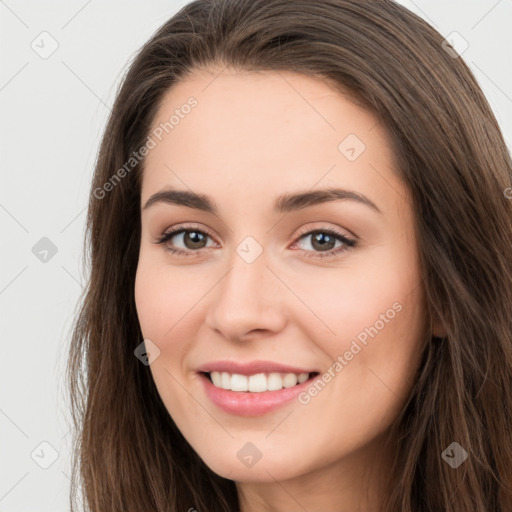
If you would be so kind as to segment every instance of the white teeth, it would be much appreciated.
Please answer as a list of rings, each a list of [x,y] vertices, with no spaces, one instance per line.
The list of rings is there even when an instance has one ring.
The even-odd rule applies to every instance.
[[[221,382],[219,387],[228,390],[230,389],[230,384],[231,378],[230,374],[226,372],[222,372],[221,375]]]
[[[287,373],[283,379],[283,386],[286,388],[292,387],[296,385],[297,383],[297,377],[296,375],[292,373]]]
[[[221,382],[221,376],[220,372],[216,371],[214,371],[210,373],[210,376],[214,385],[217,387],[222,387]]]
[[[282,389],[283,385],[281,374],[277,373],[270,373],[268,379],[268,388],[266,388],[270,391],[273,391]]]
[[[263,373],[253,375],[249,377],[248,390],[252,392],[262,392],[267,390],[267,376]]]
[[[309,377],[308,373],[295,374],[293,373],[271,373],[267,374],[263,373],[256,374],[249,376],[238,374],[231,374],[227,372],[212,371],[210,376],[214,386],[227,390],[237,391],[246,392],[244,391],[254,392],[275,391],[283,388],[289,388],[306,381]]]
[[[233,374],[231,375],[231,379],[230,386],[232,391],[248,391],[248,377],[244,375],[237,374]]]
[[[298,375],[298,379],[297,379],[299,384],[304,382],[308,379],[309,375],[308,373],[303,373]]]

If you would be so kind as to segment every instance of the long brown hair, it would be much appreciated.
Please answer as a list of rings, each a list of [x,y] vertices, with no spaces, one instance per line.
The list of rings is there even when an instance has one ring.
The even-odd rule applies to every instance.
[[[447,336],[436,340],[431,329],[414,386],[393,428],[397,441],[394,460],[389,462],[394,485],[381,510],[388,512],[467,511],[478,512],[504,512],[512,510],[512,204],[512,163],[494,114],[466,64],[443,47],[443,37],[419,17],[389,0],[197,0],[185,6],[156,32],[133,60],[118,93],[99,151],[89,202],[85,248],[90,275],[74,328],[67,374],[76,429],[73,480],[81,486],[86,508],[95,512],[187,511],[231,512],[239,509],[235,483],[213,473],[186,442],[163,405],[148,368],[134,356],[134,349],[143,340],[135,308],[134,285],[140,240],[140,189],[143,158],[127,171],[126,162],[146,142],[153,119],[166,91],[196,69],[216,65],[243,70],[290,70],[328,81],[351,95],[377,117],[389,134],[398,163],[398,173],[411,192],[429,317],[441,319]],[[469,457],[455,470],[442,459],[442,452],[454,441],[467,451]],[[113,175],[125,165],[122,179]],[[72,491],[72,510],[77,493]]]

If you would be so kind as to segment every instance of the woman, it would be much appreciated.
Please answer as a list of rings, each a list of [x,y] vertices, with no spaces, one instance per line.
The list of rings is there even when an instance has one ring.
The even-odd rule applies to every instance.
[[[120,89],[100,148],[89,204],[88,236],[91,276],[73,336],[69,369],[74,416],[78,429],[76,467],[88,508],[95,511],[289,511],[293,510],[506,512],[512,508],[512,295],[512,242],[511,160],[493,113],[467,66],[427,23],[393,2],[362,0],[200,0],[190,3],[163,25],[137,55]]]

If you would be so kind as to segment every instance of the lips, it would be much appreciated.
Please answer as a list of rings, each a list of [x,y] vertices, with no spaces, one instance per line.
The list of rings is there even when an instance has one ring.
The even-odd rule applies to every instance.
[[[296,374],[309,373],[319,373],[319,369],[314,369],[303,367],[292,366],[270,361],[266,361],[258,360],[244,363],[226,360],[222,360],[204,364],[196,370],[199,372],[206,373],[210,373],[214,371],[225,372],[232,374],[239,374],[247,376],[262,373],[292,373]]]
[[[303,393],[316,377],[317,374],[306,381],[289,388],[284,388],[275,391],[253,392],[241,392],[222,389],[214,386],[205,373],[199,374],[203,390],[207,398],[217,407],[224,412],[232,415],[241,416],[261,416],[293,402],[302,391]]]
[[[307,368],[285,365],[279,363],[266,361],[254,361],[246,363],[240,363],[232,361],[219,361],[208,363],[197,369],[205,394],[215,406],[228,413],[241,416],[260,416],[265,414],[289,403],[310,385],[320,372]],[[295,385],[292,381],[289,386],[278,387],[274,390],[266,390],[259,388],[257,392],[246,390],[223,389],[211,381],[212,372],[218,379],[219,373],[225,377],[229,374],[233,376],[238,376],[235,381],[246,379],[251,380],[255,375],[258,379],[270,375],[302,375],[301,379]]]

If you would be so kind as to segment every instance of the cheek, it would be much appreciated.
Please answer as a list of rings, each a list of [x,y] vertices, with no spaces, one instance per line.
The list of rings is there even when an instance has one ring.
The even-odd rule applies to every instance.
[[[327,385],[336,395],[343,396],[345,401],[353,399],[352,408],[366,414],[370,409],[395,410],[393,403],[398,404],[409,392],[419,360],[426,323],[425,305],[419,267],[411,249],[402,246],[396,250],[382,251],[365,254],[365,261],[358,261],[353,267],[333,272],[328,280],[317,279],[313,289],[309,280],[303,281],[304,287],[299,293],[305,294],[308,286],[308,305],[322,321],[311,315],[307,329],[312,340],[331,363],[332,372],[335,376]],[[333,368],[335,360],[340,363]]]
[[[173,301],[172,292],[166,289],[166,285],[161,281],[158,267],[147,264],[145,259],[141,257],[138,264],[135,282],[135,300],[138,318],[144,338],[148,338],[156,341],[160,325],[163,319],[163,315],[168,306],[167,301],[170,303]]]
[[[334,333],[324,329],[317,319],[311,316],[308,329],[310,339],[322,352],[327,363],[318,386],[312,386],[300,399],[303,406],[295,418],[303,432],[315,432],[316,436],[311,442],[311,453],[331,453],[333,459],[360,447],[380,434],[392,424],[410,392],[421,353],[421,342],[425,327],[423,295],[416,271],[402,267],[402,272],[387,268],[368,267],[364,277],[347,271],[346,279],[330,280],[331,293],[309,294],[310,306]],[[293,431],[282,425],[283,435],[293,435]]]
[[[418,261],[410,247],[389,245],[373,248],[351,258],[343,268],[317,270],[309,276],[305,273],[300,279],[296,279],[294,289],[300,297],[304,298],[310,310],[317,315],[316,321],[313,315],[307,315],[326,336],[332,339],[333,348],[345,348],[343,340],[350,340],[377,323],[377,329],[389,332],[404,324],[416,324],[418,320],[408,306],[416,309],[418,313],[424,314],[423,305],[419,303],[421,297],[417,292],[421,290],[421,279]],[[383,320],[386,326],[382,330]]]
[[[137,314],[144,339],[149,339],[159,347],[160,354],[151,364],[149,368],[158,391],[168,411],[179,417],[182,413],[182,404],[187,402],[180,395],[180,388],[173,377],[179,375],[179,369],[181,362],[180,354],[186,353],[191,334],[184,331],[187,326],[186,312],[190,310],[189,301],[197,302],[198,298],[190,289],[190,279],[185,278],[185,274],[171,268],[152,254],[142,249],[137,269],[135,283],[135,299]]]
[[[189,271],[171,267],[159,258],[146,256],[142,250],[137,270],[135,282],[135,299],[137,312],[143,335],[147,338],[162,342],[166,336],[170,336],[172,330],[172,338],[179,338],[178,333],[187,321],[184,317],[193,306],[198,303],[204,292]]]

